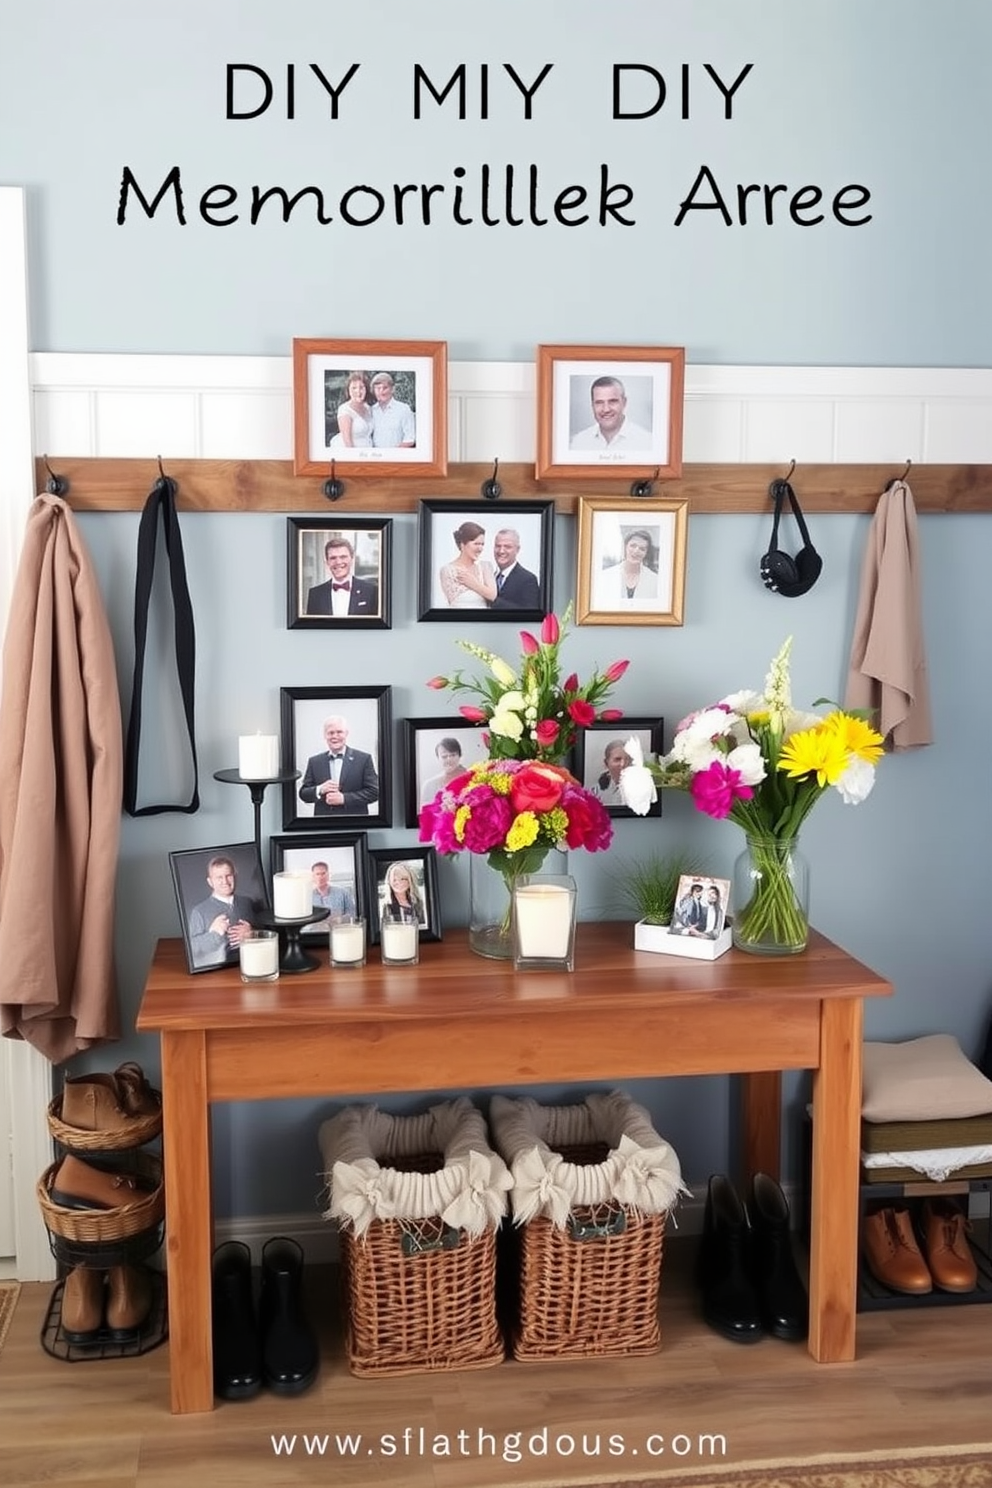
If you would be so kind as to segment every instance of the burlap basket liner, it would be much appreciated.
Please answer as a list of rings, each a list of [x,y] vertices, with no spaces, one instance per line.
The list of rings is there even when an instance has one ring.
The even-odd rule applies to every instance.
[[[620,1091],[591,1096],[576,1106],[543,1106],[533,1100],[494,1096],[489,1113],[495,1144],[509,1164],[514,1182],[510,1197],[515,1229],[508,1245],[511,1274],[511,1344],[514,1357],[523,1361],[653,1353],[661,1347],[658,1307],[665,1218],[684,1189],[676,1154],[651,1126],[649,1114]]]
[[[322,1125],[319,1136],[331,1202],[324,1216],[340,1225],[347,1353],[352,1374],[369,1376],[490,1367],[504,1360],[505,1351],[496,1311],[496,1230],[506,1212],[510,1178],[504,1163],[490,1147],[483,1116],[466,1098],[459,1098],[412,1117],[393,1117],[372,1107],[350,1107]]]

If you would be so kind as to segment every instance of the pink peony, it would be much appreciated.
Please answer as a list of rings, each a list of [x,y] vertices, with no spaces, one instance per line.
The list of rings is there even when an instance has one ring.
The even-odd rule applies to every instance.
[[[470,813],[465,823],[463,847],[474,853],[484,853],[503,844],[513,820],[513,811],[508,798],[495,794],[487,785],[473,788],[466,793],[463,803],[469,807]]]
[[[603,850],[609,846],[613,835],[612,823],[606,809],[598,799],[585,790],[573,788],[567,790],[562,802],[568,817],[566,840],[569,849],[583,848],[589,851]]]
[[[722,761],[713,761],[707,769],[697,772],[692,779],[690,790],[697,809],[716,819],[727,819],[736,800],[750,800],[753,796],[753,788],[743,782],[740,771],[727,767]]]

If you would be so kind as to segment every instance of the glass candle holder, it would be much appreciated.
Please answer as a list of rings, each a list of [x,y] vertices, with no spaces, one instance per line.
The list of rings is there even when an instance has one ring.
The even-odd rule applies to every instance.
[[[355,968],[364,966],[366,958],[366,938],[365,921],[363,917],[343,915],[333,918],[330,927],[330,958],[332,967]]]
[[[514,967],[523,970],[573,970],[576,908],[576,884],[572,876],[522,875],[513,888],[511,925]]]
[[[271,982],[279,978],[279,933],[273,929],[254,930],[239,944],[239,960],[241,980],[247,983]]]
[[[394,908],[387,908],[382,911],[380,929],[382,963],[388,965],[416,965],[419,959],[419,925],[415,915],[411,911]]]

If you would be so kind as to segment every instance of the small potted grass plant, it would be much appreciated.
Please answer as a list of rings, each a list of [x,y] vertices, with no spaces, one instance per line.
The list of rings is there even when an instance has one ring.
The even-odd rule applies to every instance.
[[[618,887],[625,905],[634,908],[638,916],[635,926],[635,948],[651,949],[652,945],[667,934],[675,904],[680,878],[696,866],[685,853],[674,852],[669,854],[656,854],[648,858],[620,865],[617,875]]]

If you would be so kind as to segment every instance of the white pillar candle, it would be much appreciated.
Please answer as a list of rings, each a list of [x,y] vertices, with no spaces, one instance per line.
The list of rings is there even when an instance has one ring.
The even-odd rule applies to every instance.
[[[241,976],[247,980],[270,980],[278,975],[279,940],[277,932],[257,932],[239,944],[239,957]]]
[[[381,948],[383,960],[413,962],[418,958],[418,928],[416,924],[383,920],[381,927]]]
[[[296,871],[284,871],[273,874],[273,907],[276,918],[289,919],[301,919],[310,915],[313,909],[312,878],[310,872]]]
[[[345,919],[332,924],[330,932],[331,963],[349,965],[361,964],[365,955],[365,939],[364,920]]]
[[[239,737],[239,773],[243,779],[250,780],[273,779],[279,774],[279,737],[257,734]]]
[[[572,913],[571,894],[568,888],[561,884],[534,884],[517,886],[514,892],[518,950],[521,958],[528,959],[544,958],[562,960],[568,957]]]

